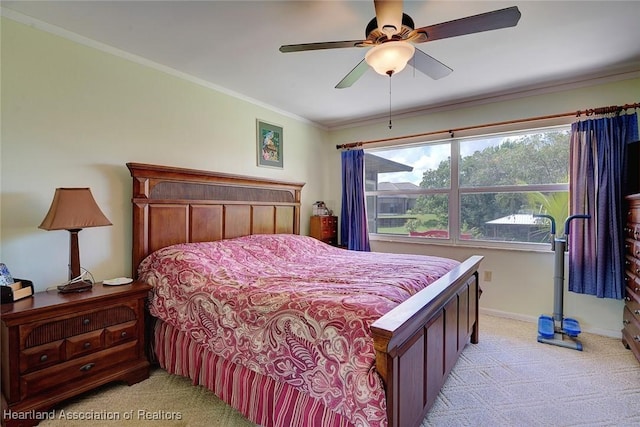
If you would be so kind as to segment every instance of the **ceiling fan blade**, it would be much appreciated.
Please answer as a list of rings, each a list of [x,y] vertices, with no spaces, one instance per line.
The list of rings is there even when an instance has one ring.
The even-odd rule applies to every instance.
[[[379,30],[390,38],[391,36],[400,32],[402,28],[403,8],[403,1],[393,0],[374,0],[375,11]]]
[[[445,77],[450,74],[453,70],[433,57],[416,48],[413,59],[412,59],[414,68],[435,80]]]
[[[316,43],[297,44],[289,45],[284,45],[279,48],[280,52],[286,53],[290,52],[294,52],[316,50],[328,49],[343,48],[360,47],[364,45],[365,41],[363,40],[353,40],[349,41],[320,42]]]
[[[521,16],[519,9],[515,6],[507,8],[493,11],[429,26],[422,27],[414,30],[413,33],[421,36],[411,41],[417,43],[431,41],[487,31],[516,26]]]
[[[334,87],[340,89],[349,87],[353,85],[359,78],[363,76],[365,72],[369,69],[369,66],[364,59],[363,59]]]

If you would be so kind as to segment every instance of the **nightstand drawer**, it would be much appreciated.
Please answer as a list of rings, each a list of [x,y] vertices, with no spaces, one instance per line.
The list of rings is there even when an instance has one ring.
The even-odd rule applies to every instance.
[[[22,373],[44,368],[57,363],[63,359],[64,341],[60,340],[58,341],[27,349],[21,352],[20,359],[20,372]]]
[[[91,353],[103,349],[103,330],[99,330],[67,338],[66,346],[66,359],[68,360],[72,358]]]
[[[124,324],[113,326],[106,329],[105,334],[105,347],[109,347],[137,338],[137,327],[138,325],[136,321],[132,322],[128,322]]]
[[[70,337],[102,329],[106,327],[134,320],[136,319],[136,302],[134,302],[119,305],[101,310],[83,313],[59,320],[42,322],[38,324],[31,324],[21,325],[20,330],[21,337],[24,337],[24,348],[27,348]]]
[[[60,387],[65,388],[69,384],[74,384],[74,387],[79,387],[83,381],[91,381],[95,377],[112,367],[117,367],[122,363],[138,358],[137,341],[133,341],[120,346],[114,347],[108,350],[76,359],[54,366],[31,373],[22,376],[22,386],[21,388],[22,398],[32,395],[36,395],[53,388]]]

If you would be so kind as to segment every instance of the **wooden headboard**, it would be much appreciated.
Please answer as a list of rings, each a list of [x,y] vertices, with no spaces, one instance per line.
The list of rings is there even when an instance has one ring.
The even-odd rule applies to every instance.
[[[286,182],[268,179],[148,164],[126,163],[133,179],[132,201],[133,216],[132,277],[137,277],[138,266],[145,257],[154,251],[173,244],[191,242],[213,241],[253,234],[274,234],[281,233],[300,234],[300,209],[301,191],[304,183]]]

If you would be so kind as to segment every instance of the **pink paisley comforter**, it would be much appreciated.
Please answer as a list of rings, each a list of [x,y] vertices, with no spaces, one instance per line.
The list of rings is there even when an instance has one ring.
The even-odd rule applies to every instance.
[[[306,236],[290,235],[254,235],[221,241],[174,245],[153,253],[142,262],[139,269],[139,278],[155,286],[150,308],[152,315],[187,333],[214,353],[257,372],[293,386],[348,418],[356,426],[386,426],[386,403],[381,380],[375,371],[375,355],[370,328],[371,323],[457,265],[457,261],[437,257],[349,251],[333,247]]]

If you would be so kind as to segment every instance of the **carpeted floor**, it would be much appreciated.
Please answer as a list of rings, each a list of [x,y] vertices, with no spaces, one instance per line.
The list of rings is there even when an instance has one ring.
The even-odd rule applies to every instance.
[[[542,426],[640,426],[640,366],[630,351],[625,349],[619,340],[584,333],[579,336],[585,348],[582,352],[536,342],[536,324],[482,315],[480,322],[480,344],[467,346],[434,405],[424,421],[422,426],[489,426],[493,427]],[[94,427],[137,426],[244,427],[253,425],[202,387],[193,386],[187,379],[170,375],[160,370],[154,370],[149,379],[130,387],[118,384],[105,386],[56,408],[55,419],[43,421],[40,425],[44,427],[90,426]],[[86,420],[87,416],[106,418],[111,417],[119,420]],[[85,417],[79,421],[68,417]]]
[[[625,349],[620,340],[584,333],[579,335],[585,349],[578,351],[536,342],[537,324],[488,316],[482,316],[480,322],[480,344],[467,346],[431,410],[423,423],[423,427],[432,426],[545,426],[640,426],[640,366],[629,350]]]

